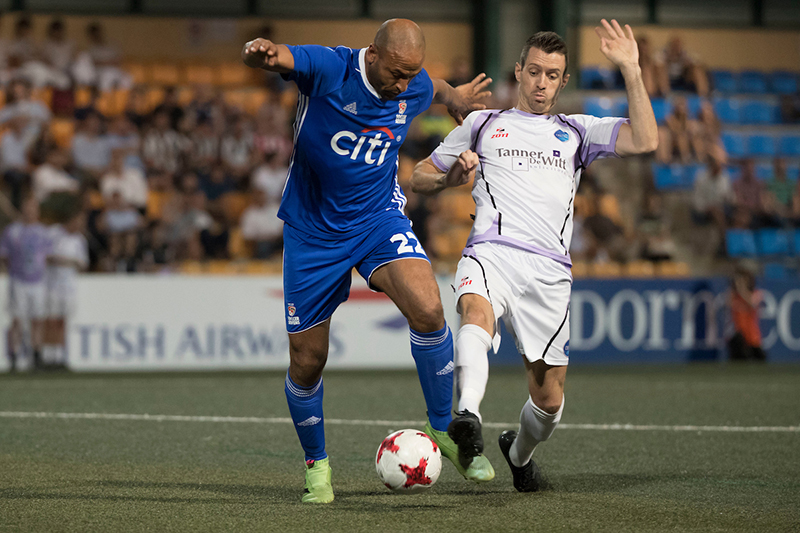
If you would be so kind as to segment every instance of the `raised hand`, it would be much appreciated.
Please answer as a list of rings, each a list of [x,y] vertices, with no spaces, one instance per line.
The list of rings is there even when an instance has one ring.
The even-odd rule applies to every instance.
[[[281,66],[279,63],[279,46],[269,40],[261,38],[257,38],[245,44],[242,53],[242,60],[248,66],[254,68],[277,68]]]
[[[485,73],[481,73],[468,83],[467,83],[454,88],[461,101],[454,101],[452,105],[448,106],[448,111],[460,126],[463,121],[463,117],[467,115],[470,111],[485,109],[486,105],[481,102],[491,95],[490,91],[486,90],[492,79],[487,77]]]
[[[627,66],[638,65],[639,55],[638,46],[636,42],[630,25],[625,24],[625,31],[614,18],[610,23],[605,19],[601,20],[602,27],[596,27],[595,31],[600,38],[600,48],[602,53],[613,63],[620,68]]]

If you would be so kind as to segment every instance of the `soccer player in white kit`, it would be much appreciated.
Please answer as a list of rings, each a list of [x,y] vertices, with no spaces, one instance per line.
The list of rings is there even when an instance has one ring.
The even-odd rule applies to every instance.
[[[456,274],[455,287],[461,326],[456,338],[456,370],[458,411],[447,431],[459,447],[459,460],[466,465],[483,450],[479,409],[488,377],[488,349],[499,344],[496,323],[501,317],[525,359],[530,396],[521,410],[519,430],[503,432],[498,443],[511,469],[515,488],[522,493],[539,490],[540,476],[532,457],[535,446],[550,437],[560,419],[564,408],[563,392],[569,353],[569,305],[572,281],[569,248],[572,233],[573,201],[582,171],[596,158],[636,155],[654,151],[658,142],[656,121],[642,79],[637,45],[630,26],[604,20],[597,29],[603,54],[621,70],[626,84],[630,119],[549,114],[568,81],[566,44],[555,32],[540,32],[527,40],[514,73],[520,86],[517,107],[506,110],[485,110],[471,113],[412,174],[413,191],[429,195],[474,180],[472,194],[476,204],[475,221]]]
[[[66,368],[66,323],[76,310],[77,280],[78,272],[86,270],[89,264],[88,243],[82,232],[85,226],[85,214],[79,211],[69,219],[64,226],[54,226],[52,233],[53,250],[48,262],[47,286],[48,298],[48,316],[45,326],[45,340],[43,355],[45,362],[52,368]]]

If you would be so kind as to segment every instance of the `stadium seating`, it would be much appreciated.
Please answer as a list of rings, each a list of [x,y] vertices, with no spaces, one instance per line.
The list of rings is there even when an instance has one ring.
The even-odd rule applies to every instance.
[[[675,163],[667,165],[657,163],[653,163],[651,168],[656,188],[660,190],[684,190],[689,189],[693,186],[697,173],[700,169],[702,165],[696,164],[690,164],[684,165]]]
[[[738,87],[736,76],[733,72],[725,70],[713,70],[709,73],[711,78],[712,86],[716,91],[727,93],[733,93],[737,91]]]
[[[712,102],[715,112],[720,121],[724,123],[731,123],[736,124],[740,122],[740,104],[739,100],[730,98],[715,98]]]
[[[779,153],[784,156],[800,156],[800,134],[789,134],[781,137],[779,143]]]
[[[664,123],[667,117],[671,113],[672,109],[671,102],[663,98],[654,98],[651,102],[656,120],[660,124]]]
[[[773,165],[769,163],[762,162],[755,165],[755,173],[758,180],[763,181],[770,181],[773,177]]]
[[[800,229],[795,229],[793,233],[792,246],[793,253],[795,257],[800,257]]]
[[[757,249],[759,256],[779,256],[788,254],[790,250],[790,232],[783,230],[782,229],[762,229],[757,232]]]
[[[660,262],[655,265],[656,276],[661,277],[677,278],[682,277],[687,277],[691,275],[691,270],[689,264],[682,262],[667,261],[663,262]]]
[[[769,79],[771,92],[779,94],[792,94],[798,92],[798,78],[797,73],[785,71],[777,71],[772,73]]]
[[[765,73],[758,71],[744,71],[740,73],[738,83],[738,92],[747,93],[767,93],[768,89],[768,79]]]
[[[625,97],[586,97],[584,100],[584,113],[600,117],[627,116],[627,101]]]
[[[749,230],[739,229],[730,229],[726,231],[726,250],[729,257],[733,258],[756,257],[758,253],[757,249],[755,236],[753,232]]]
[[[745,157],[749,152],[748,140],[745,135],[739,132],[726,131],[721,135],[723,146],[730,157]]]
[[[775,138],[772,135],[756,134],[750,136],[748,140],[748,148],[747,155],[763,157],[770,157],[776,154]]]
[[[744,124],[773,124],[780,122],[779,109],[777,103],[770,101],[766,101],[759,99],[745,99],[740,103],[739,121]]]
[[[763,265],[763,277],[770,280],[785,280],[791,277],[793,272],[783,264],[778,262],[770,262]]]
[[[614,88],[615,82],[615,75],[609,68],[594,66],[581,67],[580,74],[580,87],[584,89],[600,89],[609,90]]]
[[[624,265],[622,271],[625,276],[633,278],[651,278],[655,276],[655,267],[653,263],[649,261],[634,261]]]

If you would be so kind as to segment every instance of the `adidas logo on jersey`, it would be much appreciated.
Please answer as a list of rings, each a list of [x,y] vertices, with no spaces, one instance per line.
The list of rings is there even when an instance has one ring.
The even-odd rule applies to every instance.
[[[455,366],[453,361],[450,361],[445,367],[436,373],[437,376],[443,376],[452,373],[454,370]]]
[[[344,107],[343,109],[355,115],[357,115],[357,109],[356,102],[352,102]]]
[[[301,422],[297,423],[297,426],[306,427],[315,425],[319,423],[322,419],[318,417],[312,415],[312,416],[305,420]]]

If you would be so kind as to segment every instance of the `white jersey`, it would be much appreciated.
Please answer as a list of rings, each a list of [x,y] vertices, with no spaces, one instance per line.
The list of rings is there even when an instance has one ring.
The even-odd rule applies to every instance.
[[[88,244],[85,236],[79,233],[69,233],[59,225],[51,227],[51,237],[53,244],[51,258],[71,260],[78,262],[84,270],[88,265],[89,261],[88,250]],[[56,265],[48,265],[48,289],[62,294],[75,292],[76,288],[76,282],[78,269],[74,266]]]
[[[621,118],[601,118],[585,115],[535,115],[512,108],[508,110],[487,110],[471,113],[460,126],[453,130],[432,154],[431,160],[442,171],[447,171],[463,151],[470,149],[478,154],[480,161],[473,184],[472,195],[476,204],[476,217],[464,254],[470,255],[472,245],[482,242],[496,242],[548,257],[570,267],[569,249],[572,233],[573,201],[581,173],[594,159],[616,156],[614,151],[620,126],[629,120]]]

